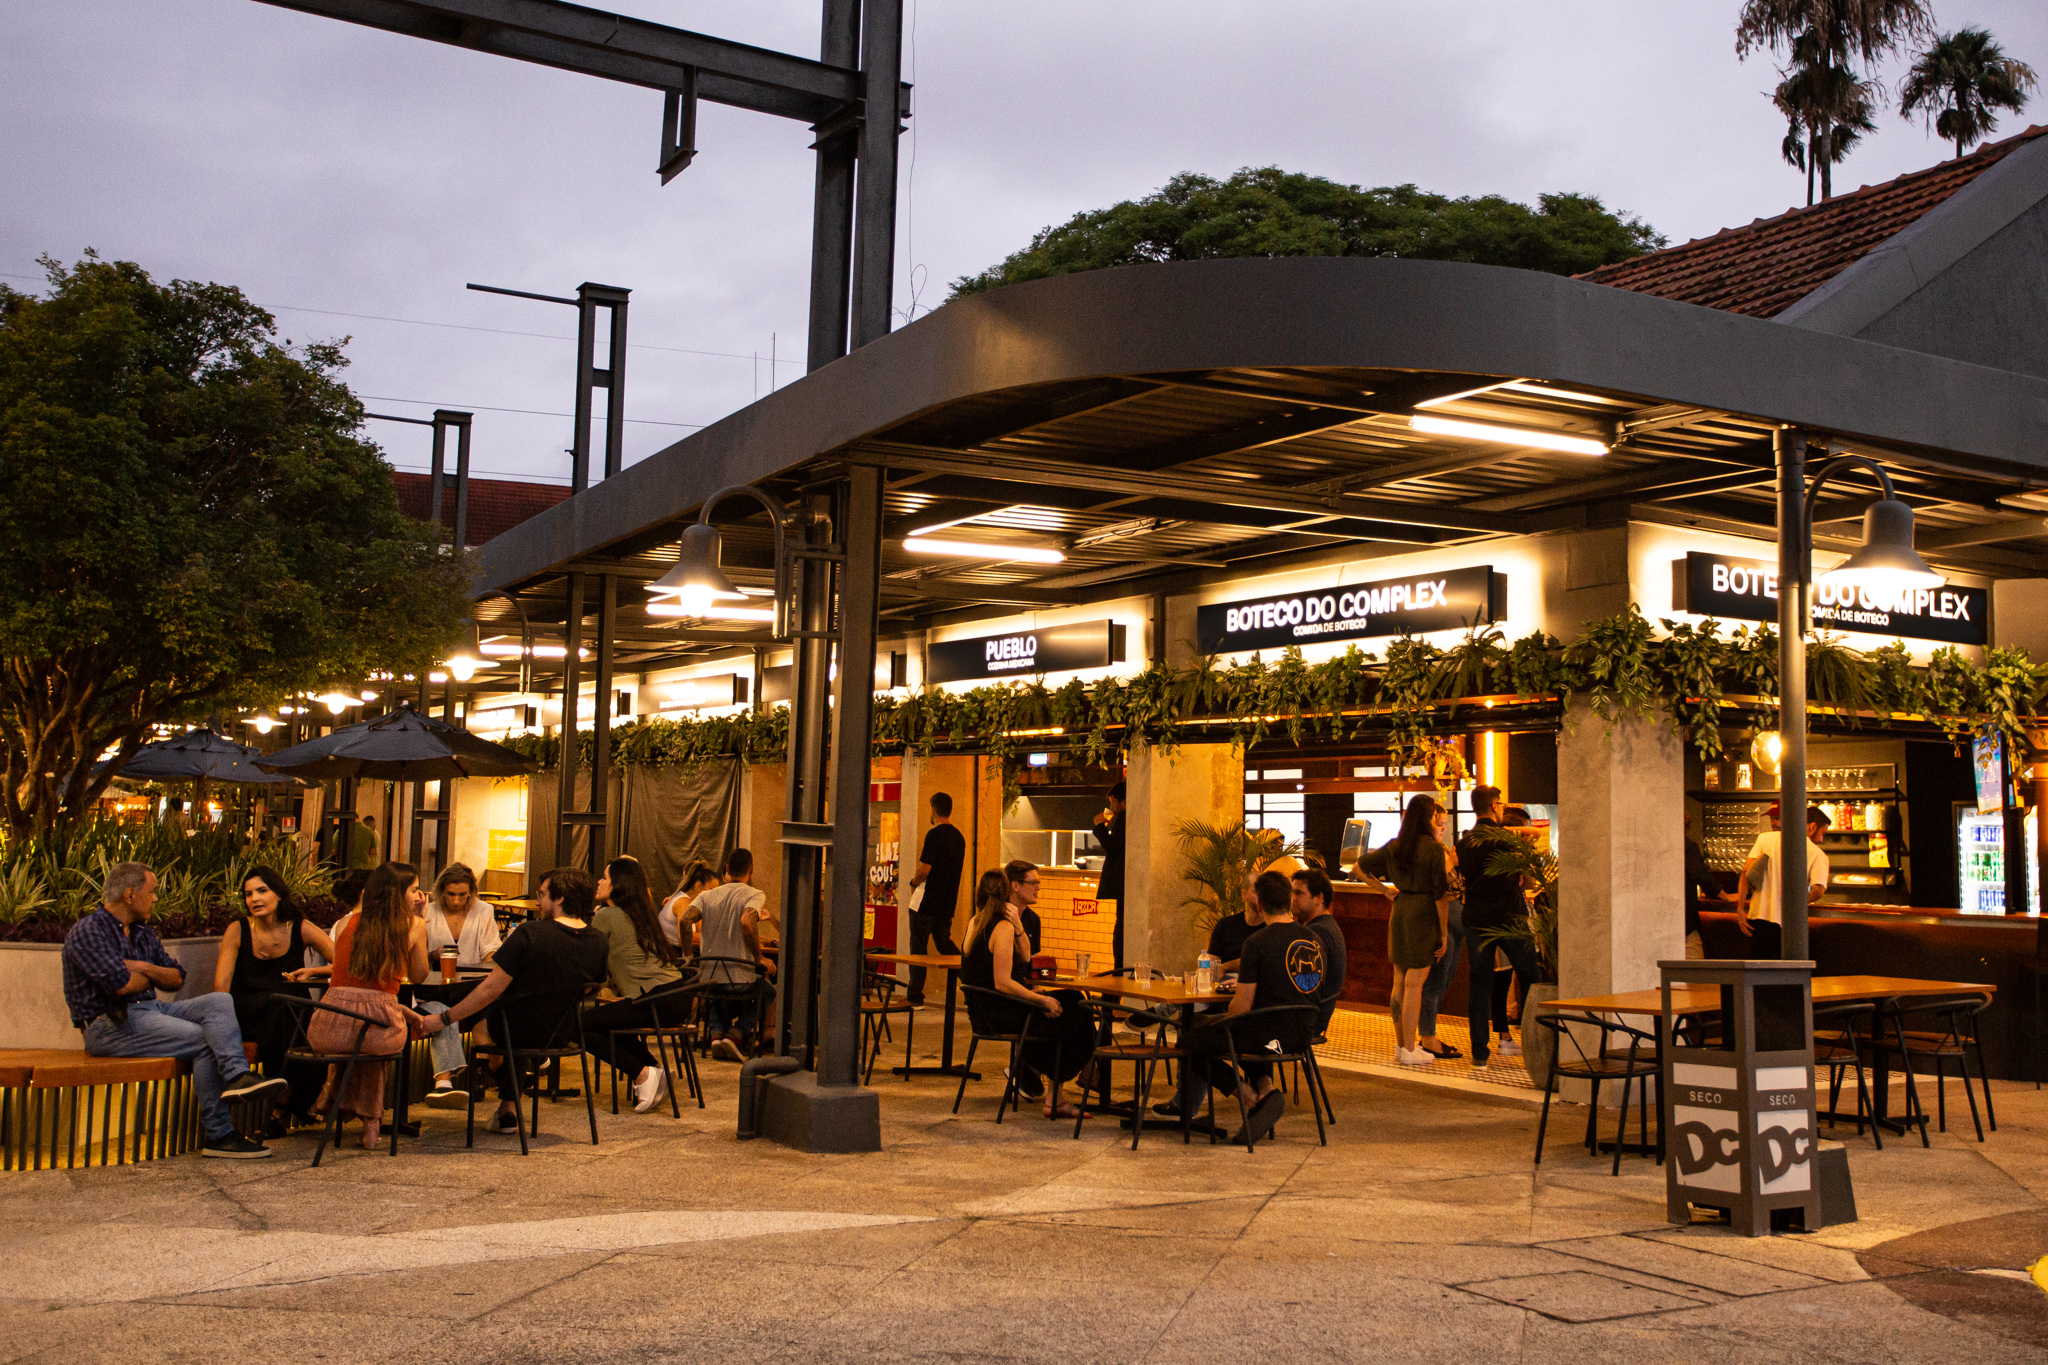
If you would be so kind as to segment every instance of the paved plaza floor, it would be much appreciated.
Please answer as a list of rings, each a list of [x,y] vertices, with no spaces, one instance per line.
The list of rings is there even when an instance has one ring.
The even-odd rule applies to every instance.
[[[501,1136],[462,1149],[460,1114],[426,1113],[426,1135],[393,1157],[346,1148],[310,1170],[311,1138],[290,1138],[265,1162],[172,1160],[125,1169],[0,1175],[0,1362],[541,1362],[1137,1361],[1780,1362],[2038,1362],[2048,1357],[2048,1297],[2016,1272],[2048,1251],[2048,1092],[2001,1084],[1998,1132],[1983,1146],[1955,1128],[1932,1145],[1848,1139],[1862,1221],[1810,1234],[1748,1240],[1718,1228],[1666,1226],[1661,1170],[1630,1157],[1618,1179],[1574,1142],[1585,1110],[1560,1110],[1543,1165],[1530,1165],[1536,1111],[1527,1102],[1331,1070],[1338,1122],[1321,1148],[1305,1108],[1254,1153],[1150,1134],[1135,1154],[1110,1122],[1092,1122],[1078,1141],[1031,1110],[994,1124],[995,1083],[981,1082],[956,1118],[950,1081],[882,1079],[883,1153],[816,1157],[733,1137],[737,1066],[707,1062],[709,1109],[600,1117],[601,1145],[590,1146],[580,1101],[543,1105],[544,1133],[530,1158]]]

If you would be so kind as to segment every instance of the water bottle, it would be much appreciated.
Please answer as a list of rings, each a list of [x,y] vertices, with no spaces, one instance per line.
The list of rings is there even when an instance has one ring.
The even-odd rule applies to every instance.
[[[1209,952],[1205,951],[1198,956],[1196,967],[1196,977],[1195,986],[1197,994],[1207,994],[1213,992],[1214,986],[1215,960]]]

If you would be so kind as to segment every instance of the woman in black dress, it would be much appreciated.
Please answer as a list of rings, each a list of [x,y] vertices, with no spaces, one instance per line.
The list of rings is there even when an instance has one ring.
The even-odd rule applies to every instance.
[[[984,873],[976,890],[976,913],[970,924],[961,967],[961,983],[999,993],[1000,1002],[978,995],[967,996],[970,1019],[978,1033],[1013,1034],[1020,1032],[1033,1009],[1046,1017],[1032,1021],[1032,1037],[1018,1052],[1017,1065],[1052,1082],[1046,1094],[1045,1115],[1049,1120],[1077,1118],[1077,1107],[1059,1103],[1060,1087],[1075,1078],[1093,1055],[1097,1022],[1084,996],[1071,990],[1042,995],[1029,987],[1030,950],[1018,909],[1010,900],[1010,882],[1003,870]]]
[[[335,948],[327,932],[305,921],[280,874],[265,865],[250,868],[241,885],[247,916],[229,925],[222,937],[213,988],[231,994],[244,1040],[258,1044],[260,1067],[266,1076],[284,1076],[289,1083],[288,1114],[301,1122],[310,1122],[310,1110],[320,1090],[322,1067],[309,1063],[285,1064],[284,1056],[293,1038],[296,1020],[291,1008],[270,997],[275,993],[309,996],[308,982],[317,979],[323,971],[305,966],[305,949],[310,946],[331,964]],[[270,1121],[273,1136],[289,1130],[286,1116],[282,1111]]]

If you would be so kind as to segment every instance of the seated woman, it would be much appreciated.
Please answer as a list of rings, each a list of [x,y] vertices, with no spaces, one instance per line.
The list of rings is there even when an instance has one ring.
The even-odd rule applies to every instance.
[[[406,979],[423,983],[428,973],[425,924],[416,916],[417,872],[409,864],[385,863],[370,873],[358,914],[340,923],[334,938],[334,963],[330,984],[322,1002],[377,1019],[363,1037],[362,1052],[386,1057],[401,1050],[409,1037],[426,1033],[421,1017],[397,1003],[397,989]],[[319,1106],[324,1112],[336,1104],[364,1120],[363,1145],[366,1150],[376,1148],[384,1105],[385,1066],[380,1062],[354,1067],[345,1089],[338,1093],[340,1066],[331,1066]],[[333,1055],[353,1052],[361,1021],[344,1015],[317,1010],[307,1030],[307,1041],[314,1050]]]
[[[720,878],[708,863],[699,860],[694,862],[675,893],[664,902],[658,917],[661,933],[669,944],[682,949],[681,916],[698,894],[707,887],[718,884]]]
[[[613,1040],[609,1031],[680,1023],[683,1010],[678,1004],[659,1019],[642,997],[682,981],[679,950],[663,935],[641,864],[630,856],[610,861],[595,890],[599,904],[589,924],[607,941],[608,989],[616,998],[587,1011],[583,1023],[586,1048],[597,1058],[632,1076],[635,1112],[648,1113],[666,1095],[670,1079],[642,1039],[628,1036]]]
[[[426,911],[427,945],[430,960],[437,961],[442,950],[451,944],[458,949],[458,967],[473,970],[485,969],[502,942],[493,907],[477,898],[475,873],[462,862],[450,864],[435,881],[433,898]]]
[[[267,1077],[283,1077],[289,1084],[288,1101],[281,1103],[268,1124],[268,1136],[283,1137],[293,1121],[306,1122],[321,1083],[316,1065],[285,1062],[285,1055],[295,1035],[296,1017],[290,1007],[272,997],[281,993],[310,999],[308,982],[319,978],[322,969],[309,967],[304,959],[309,946],[331,963],[336,949],[327,932],[305,921],[282,876],[269,866],[252,866],[240,884],[247,916],[230,924],[222,937],[213,983],[214,990],[231,996],[244,1040],[258,1044],[260,1066]]]
[[[969,928],[959,976],[963,984],[999,993],[1004,999],[998,1002],[977,994],[968,996],[969,1016],[977,1033],[1012,1034],[1020,1032],[1033,1009],[1046,1017],[1033,1023],[1032,1036],[1017,1053],[1020,1087],[1030,1094],[1027,1076],[1050,1078],[1044,1113],[1048,1119],[1077,1118],[1077,1107],[1059,1103],[1060,1087],[1075,1078],[1092,1057],[1096,1039],[1096,1020],[1084,997],[1073,990],[1041,995],[1028,985],[1030,952],[1019,910],[1011,901],[1009,877],[1002,870],[984,872],[976,889],[976,912]]]

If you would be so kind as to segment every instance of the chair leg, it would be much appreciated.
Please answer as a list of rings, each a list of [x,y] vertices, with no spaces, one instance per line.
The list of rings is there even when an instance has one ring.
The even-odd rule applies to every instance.
[[[1979,1114],[1968,1064],[1967,1053],[1959,1045],[1958,1056],[1959,1069],[1964,1086],[1978,1141],[1982,1144],[1985,1140],[1984,1124]],[[1987,1105],[1989,1100],[1989,1077],[1984,1077]]]
[[[1077,1115],[1072,1136],[1075,1141],[1079,1139],[1087,1111],[1088,1099],[1091,1089],[1098,1081],[1097,1068],[1091,1065],[1083,1068],[1082,1072],[1077,1079],[1081,1088],[1076,1102]],[[1108,1098],[1108,1092],[1105,1084],[1102,1094],[1106,1105]]]
[[[1935,1076],[1937,1083],[1937,1110],[1939,1131],[1946,1132],[1945,1102],[1945,1059],[1937,1057],[1935,1061]]]
[[[342,1097],[346,1092],[356,1057],[352,1053],[342,1065],[333,1092],[333,1099],[329,1109],[328,1121],[312,1162],[312,1167],[319,1167],[325,1149],[331,1144],[337,1146],[342,1112]]]
[[[905,1084],[910,1083],[913,1058],[915,1019],[915,1012],[906,1015],[906,1040],[904,1070],[902,1079]]]
[[[1975,1048],[1977,1052],[1978,1075],[1983,1085],[1985,1114],[1990,1131],[1998,1131],[1992,1099],[1992,1089],[1988,1072],[1985,1066],[1980,1038],[1973,1038],[1968,1045]]]
[[[522,1098],[517,1054],[508,1041],[503,1059],[512,1092],[512,1099],[515,1124],[519,1138],[522,1157],[529,1154],[527,1131],[521,1115]],[[535,1121],[537,1126],[537,1096]]]
[[[1001,1124],[1006,1113],[1015,1107],[1017,1094],[1019,1090],[1017,1074],[1021,1065],[1018,1044],[1012,1043],[1010,1049],[1010,1058],[1005,1081],[1005,1086],[999,1101],[997,1124]]]
[[[1312,1050],[1305,1053],[1305,1083],[1308,1088],[1318,1132],[1319,1145],[1327,1146],[1327,1134],[1324,1122],[1324,1108],[1327,1102],[1321,1097],[1322,1081]]]
[[[1536,1137],[1536,1147],[1533,1165],[1541,1165],[1548,1115],[1555,1086],[1554,1072],[1550,1084],[1546,1086],[1539,1121],[1539,1128]]]
[[[1901,1067],[1904,1075],[1907,1094],[1906,1124],[1913,1124],[1916,1116],[1923,1143],[1923,1148],[1931,1147],[1931,1141],[1927,1130],[1926,1111],[1919,1099],[1915,1082],[1911,1055],[1906,1048],[1901,1017],[1895,1013],[1892,1018]]]
[[[619,1112],[619,1086],[620,1068],[614,1064],[609,1067],[610,1073],[611,1112],[615,1117]],[[607,1037],[611,1050],[610,1055],[615,1058],[619,1033],[609,1030]]]
[[[1134,1111],[1133,1117],[1132,1152],[1137,1150],[1149,1109],[1153,1073],[1157,1066],[1157,1062],[1140,1060],[1134,1063],[1133,1086]],[[1109,1094],[1106,1088],[1103,1096],[1105,1105],[1109,1102]]]
[[[674,1083],[676,1078],[675,1073],[679,1068],[672,1067],[667,1039],[667,1035],[661,1032],[657,1022],[657,1031],[654,1035],[659,1063],[667,1080],[666,1087],[671,1103],[673,1117],[680,1119],[680,1109]]]
[[[1308,1054],[1308,1067],[1312,1077],[1315,1095],[1319,1098],[1323,1112],[1332,1127],[1337,1121],[1328,1094],[1325,1080],[1321,1075],[1319,1062],[1312,1050]]]
[[[1626,1132],[1627,1112],[1631,1088],[1635,1078],[1631,1076],[1625,1076],[1617,1126],[1612,1174],[1618,1176]],[[1597,1106],[1597,1090],[1595,1101]]]
[[[971,1034],[968,1048],[956,1091],[956,1097],[952,1112],[957,1115],[964,1099],[964,1093],[968,1078],[972,1074],[973,1064],[978,1038]]]
[[[396,1102],[394,1109],[393,1121],[388,1130],[389,1152],[392,1157],[396,1158],[398,1147],[398,1133],[397,1114],[406,1110],[409,1100],[410,1070],[410,1042],[402,1045],[398,1055],[392,1064],[395,1072],[394,1087]]]
[[[593,1076],[590,1069],[590,1057],[587,1051],[579,1049],[578,1057],[583,1077],[583,1091],[593,1147],[598,1145],[599,1138],[595,1115],[595,1108],[593,1090]]]

